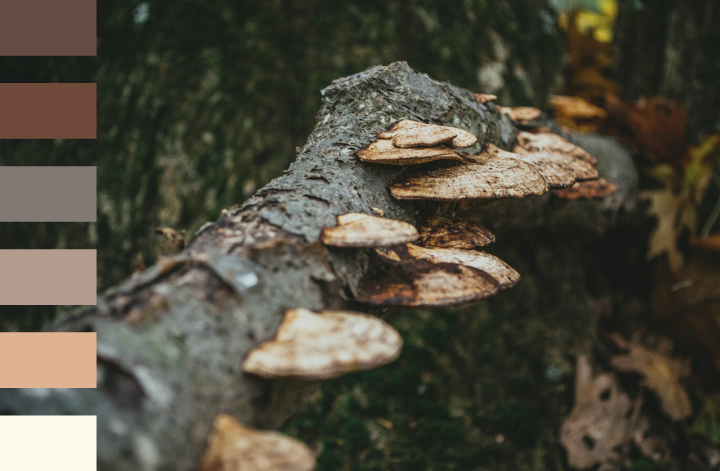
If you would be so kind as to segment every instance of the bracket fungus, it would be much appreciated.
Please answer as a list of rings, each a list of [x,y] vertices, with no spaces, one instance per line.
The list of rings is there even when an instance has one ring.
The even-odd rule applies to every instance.
[[[371,369],[388,363],[398,358],[402,345],[402,339],[396,330],[378,317],[349,311],[326,311],[315,313],[305,309],[292,309],[287,311],[274,339],[268,341],[251,351],[242,364],[243,371],[266,378],[291,377],[302,379],[322,379],[333,378],[349,372]]]
[[[393,145],[391,139],[378,139],[377,141],[359,149],[356,153],[360,160],[367,162],[394,165],[411,165],[430,162],[438,160],[449,160],[462,161],[463,157],[452,149],[445,146],[441,146],[414,148],[400,148]]]
[[[323,228],[320,239],[324,245],[338,247],[385,247],[415,241],[419,235],[417,229],[412,225],[406,222],[358,213],[351,213],[337,216],[338,225],[334,227]]]
[[[585,161],[593,165],[597,164],[596,159],[583,149],[576,145],[571,143],[557,134],[545,132],[541,133],[533,133],[522,131],[517,136],[518,145],[512,150],[517,153],[522,153],[523,149],[528,152],[543,152],[563,154]]]
[[[391,125],[389,129],[382,133],[378,134],[378,139],[392,139],[392,144],[396,147],[402,148],[417,147],[428,147],[446,143],[452,147],[457,149],[469,147],[477,143],[477,139],[473,134],[461,129],[452,127],[422,123],[410,120],[401,120]]]
[[[531,107],[500,107],[501,112],[507,115],[513,121],[517,121],[524,122],[532,120],[538,117],[542,114],[541,110]]]
[[[598,178],[600,179],[578,182],[574,183],[572,186],[562,189],[558,189],[553,192],[554,196],[563,199],[571,200],[604,198],[614,193],[617,189],[615,185],[602,178]]]
[[[474,161],[435,169],[423,175],[414,176],[390,186],[391,193],[397,199],[422,199],[442,201],[456,201],[466,199],[490,199],[508,197],[523,197],[529,195],[540,195],[548,191],[549,187],[546,181],[533,165],[516,158],[509,158],[486,151],[476,156],[467,156]]]
[[[494,236],[487,228],[466,220],[458,218],[447,218],[436,215],[429,216],[419,231],[418,245],[426,247],[437,247],[467,249],[471,249],[488,245],[496,241]]]
[[[479,103],[484,104],[493,101],[497,99],[497,96],[490,94],[486,94],[476,93],[475,92],[474,97]]]
[[[213,431],[208,441],[208,445],[201,467],[201,471],[310,471],[315,468],[315,459],[310,449],[300,441],[280,433],[268,431],[261,431],[244,426],[228,415],[220,414],[215,418]]]

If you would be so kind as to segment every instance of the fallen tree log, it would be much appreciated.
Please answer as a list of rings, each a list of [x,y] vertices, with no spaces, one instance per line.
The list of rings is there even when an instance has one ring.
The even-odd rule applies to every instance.
[[[225,211],[219,220],[202,228],[186,249],[101,295],[96,307],[80,309],[54,325],[53,330],[98,332],[98,388],[66,390],[0,390],[0,414],[96,415],[98,419],[98,466],[104,470],[195,470],[199,466],[215,416],[226,412],[245,424],[261,428],[278,428],[316,388],[318,383],[285,379],[267,380],[241,373],[241,362],[250,350],[274,335],[285,311],[292,308],[369,310],[354,300],[362,276],[369,267],[369,250],[328,249],[318,241],[322,228],[335,225],[335,216],[347,213],[372,213],[372,208],[380,208],[387,217],[414,224],[431,213],[458,213],[484,221],[501,219],[504,227],[553,224],[572,230],[603,231],[623,206],[631,204],[636,179],[629,155],[606,140],[579,138],[579,143],[595,149],[602,176],[618,186],[618,194],[600,202],[568,202],[560,211],[550,203],[551,195],[463,204],[395,200],[387,187],[408,172],[404,167],[372,165],[358,161],[354,153],[394,122],[403,119],[423,120],[464,129],[478,137],[479,144],[490,143],[508,150],[518,131],[493,103],[480,104],[470,91],[435,81],[399,62],[335,81],[325,89],[316,127],[292,166],[238,208]]]

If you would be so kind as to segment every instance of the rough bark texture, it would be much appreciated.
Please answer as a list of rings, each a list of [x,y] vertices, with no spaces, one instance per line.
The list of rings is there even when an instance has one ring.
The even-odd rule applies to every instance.
[[[469,91],[435,81],[399,62],[335,81],[322,92],[323,100],[315,128],[296,160],[284,175],[271,182],[240,208],[229,211],[217,221],[201,230],[183,253],[168,259],[102,295],[96,308],[85,309],[55,325],[56,330],[95,331],[98,336],[98,390],[0,390],[0,414],[93,414],[98,416],[98,468],[105,470],[196,470],[215,414],[226,412],[246,424],[277,429],[317,387],[317,383],[282,380],[269,381],[242,374],[239,363],[249,350],[273,335],[285,310],[292,308],[322,309],[345,308],[367,310],[351,301],[367,262],[367,250],[325,248],[317,241],[322,228],[334,224],[336,215],[352,212],[371,213],[370,206],[384,210],[387,217],[414,223],[417,216],[431,212],[452,213],[457,205],[422,202],[398,202],[392,198],[386,186],[407,171],[402,168],[361,163],[353,154],[396,119],[415,119],[464,128],[477,136],[480,143],[490,142],[502,148],[510,147],[516,131],[492,104],[480,105]],[[547,196],[467,205],[461,211],[504,224],[501,228],[555,226],[574,232],[585,228],[601,232],[611,225],[621,207],[631,204],[636,180],[628,154],[599,138],[580,138],[580,142],[598,157],[601,175],[621,188],[617,199],[604,202],[569,202],[558,211]]]

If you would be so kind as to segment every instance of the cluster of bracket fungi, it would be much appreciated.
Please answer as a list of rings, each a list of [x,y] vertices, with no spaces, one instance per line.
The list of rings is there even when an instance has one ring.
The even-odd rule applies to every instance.
[[[478,154],[472,155],[460,151],[478,143],[474,135],[461,129],[406,120],[395,122],[373,142],[357,151],[356,156],[364,162],[391,165],[415,165],[438,161],[447,161],[430,169],[421,164],[404,180],[390,185],[389,190],[396,199],[450,201],[539,195],[556,188],[568,188],[578,182],[598,179],[596,160],[584,150],[544,128],[527,125],[541,114],[536,108],[500,108],[511,120],[529,130],[520,132],[511,153],[486,142]],[[337,226],[324,228],[320,240],[325,246],[370,249],[370,267],[357,288],[356,301],[377,306],[447,306],[486,298],[516,284],[520,277],[517,271],[495,256],[478,249],[493,242],[496,238],[488,229],[468,221],[431,215],[418,228],[406,222],[385,218],[382,209],[370,208],[373,215],[354,213],[337,216]],[[316,313],[303,309],[293,309],[286,312],[275,337],[252,350],[242,363],[243,372],[266,378],[289,377],[310,380],[333,378],[346,373],[378,367],[397,359],[402,346],[402,338],[394,328],[377,316],[347,311],[327,311]],[[241,425],[229,416],[217,416],[203,464],[202,470],[279,470],[308,471],[314,468],[315,462],[310,449],[298,441],[274,432],[260,432]],[[477,94],[476,99],[482,103],[494,100],[494,96]]]

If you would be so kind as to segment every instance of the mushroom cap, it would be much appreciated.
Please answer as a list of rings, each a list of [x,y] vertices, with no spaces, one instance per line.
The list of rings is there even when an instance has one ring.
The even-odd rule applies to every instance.
[[[587,162],[594,166],[597,162],[596,159],[583,149],[571,143],[557,134],[551,133],[533,133],[520,131],[517,137],[519,147],[529,152],[543,152],[564,154]]]
[[[490,94],[486,94],[476,93],[475,92],[474,97],[479,103],[483,104],[497,99],[497,96]]]
[[[394,165],[410,165],[431,162],[437,160],[449,160],[462,161],[463,157],[449,147],[442,146],[411,148],[400,148],[393,145],[391,139],[378,139],[378,140],[358,150],[356,154],[361,161],[376,163]]]
[[[538,117],[542,114],[541,110],[531,107],[500,107],[502,113],[507,114],[512,121],[528,121],[534,119]]]
[[[544,194],[549,188],[547,182],[533,166],[519,159],[484,153],[477,156],[469,156],[475,162],[465,162],[455,165],[431,170],[426,174],[408,178],[390,186],[391,193],[397,199],[423,199],[443,201],[455,201],[465,199],[490,199],[508,197],[520,197]]]
[[[486,228],[482,226],[466,220],[458,218],[447,218],[436,215],[432,215],[426,221],[419,231],[418,245],[426,247],[437,247],[467,249],[473,249],[476,247],[485,246],[495,241],[494,235]]]
[[[408,254],[399,253],[396,247],[388,251],[390,258],[400,257],[400,260],[409,258],[417,260],[425,260],[434,263],[448,263],[461,265],[471,267],[487,273],[496,280],[501,288],[507,288],[513,286],[519,281],[520,277],[519,273],[499,258],[483,251],[467,250],[452,248],[435,248],[421,247],[410,243],[405,245]]]
[[[553,194],[557,197],[570,200],[603,198],[615,192],[617,189],[615,185],[601,178],[594,180],[578,182],[567,188],[555,190]]]
[[[455,305],[488,297],[496,294],[499,288],[498,282],[489,274],[471,267],[450,263],[434,263],[426,260],[408,261],[398,261],[388,257],[385,261],[377,265],[361,280],[356,298],[359,301],[377,305],[412,306],[412,307],[429,306],[437,307]]]
[[[336,377],[349,372],[374,368],[395,360],[399,355],[402,345],[402,339],[396,330],[384,321],[374,316],[348,311],[324,311],[318,314],[305,309],[294,309],[287,311],[274,339],[268,341],[251,351],[242,364],[242,368],[245,373],[256,374],[265,378],[292,377],[303,379],[323,379]]]
[[[310,471],[315,468],[315,459],[310,449],[300,441],[280,433],[272,431],[261,431],[244,426],[228,415],[220,414],[215,418],[213,431],[208,441],[208,446],[201,467],[201,471]]]
[[[463,148],[471,146],[477,143],[477,139],[473,134],[461,129],[452,127],[428,124],[410,120],[401,120],[391,125],[389,129],[382,133],[378,134],[378,139],[391,139],[394,146],[402,148],[413,147],[421,147],[434,146],[443,143],[449,143],[452,148]]]
[[[339,247],[385,247],[415,241],[419,235],[415,227],[406,222],[358,213],[350,213],[337,217],[338,226],[323,229],[320,239],[324,245]]]

